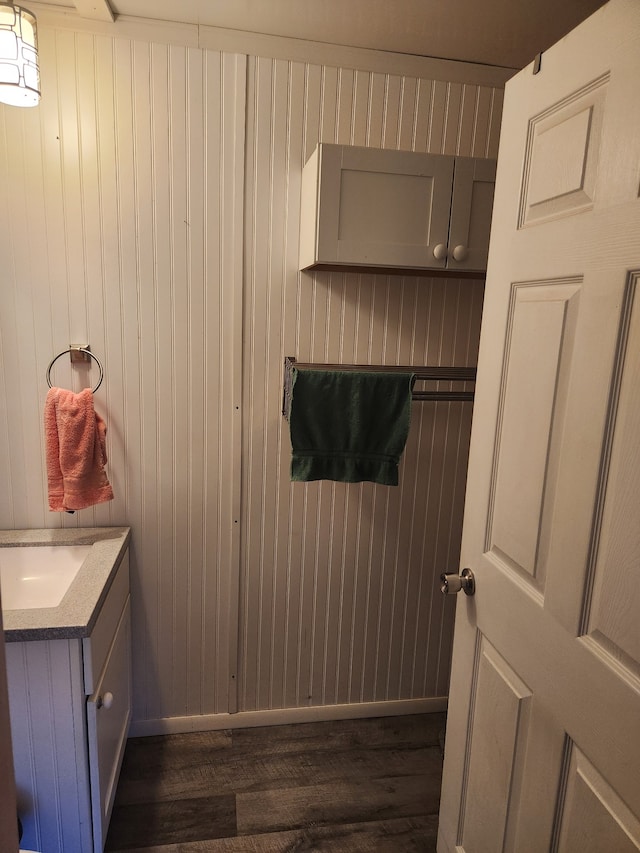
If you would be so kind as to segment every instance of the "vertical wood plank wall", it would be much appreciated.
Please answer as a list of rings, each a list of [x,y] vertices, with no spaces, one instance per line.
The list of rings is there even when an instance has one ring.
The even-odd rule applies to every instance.
[[[495,128],[487,109],[495,95],[479,88],[251,57],[248,75],[245,290],[245,407],[243,501],[240,706],[245,710],[443,696],[447,695],[453,607],[439,595],[438,573],[457,569],[471,407],[462,403],[414,403],[410,436],[397,489],[367,484],[291,484],[288,480],[289,438],[280,413],[282,358],[290,354],[302,361],[390,364],[475,364],[482,303],[482,284],[478,281],[328,273],[297,273],[297,216],[302,166],[319,141],[486,157],[495,149]]]
[[[457,567],[471,407],[460,403],[416,403],[398,489],[363,484],[289,483],[289,438],[280,411],[283,358],[381,363],[475,364],[483,285],[474,281],[296,272],[301,166],[319,141],[496,157],[502,89],[247,56],[63,28],[40,28],[43,103],[35,111],[0,107],[0,527],[5,528],[131,524],[135,722],[140,725],[220,713],[441,696],[447,692],[452,613],[437,593],[437,573]],[[48,513],[42,422],[48,361],[71,343],[88,343],[104,362],[106,375],[95,404],[108,423],[109,474],[117,498],[113,502],[71,515]],[[53,383],[78,389],[96,376],[61,359],[53,370]]]

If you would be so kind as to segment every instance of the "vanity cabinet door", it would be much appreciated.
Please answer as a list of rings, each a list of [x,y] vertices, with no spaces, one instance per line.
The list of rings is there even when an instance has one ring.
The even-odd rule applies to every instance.
[[[94,830],[94,853],[102,853],[108,827],[131,716],[131,634],[130,601],[127,598],[105,665],[94,693],[87,700],[87,717],[92,814]]]
[[[8,643],[6,647],[9,688],[11,727],[19,815],[22,821],[24,833],[21,843],[24,848],[51,853],[85,853],[92,850],[92,832],[88,775],[88,752],[85,724],[85,699],[82,674],[82,649],[80,640],[62,639]]]

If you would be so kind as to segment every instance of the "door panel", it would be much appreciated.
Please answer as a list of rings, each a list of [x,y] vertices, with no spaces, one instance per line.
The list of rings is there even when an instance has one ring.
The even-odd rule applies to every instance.
[[[640,590],[637,581],[638,563],[633,561],[640,551],[640,510],[633,500],[640,480],[640,395],[640,309],[637,284],[640,273],[630,277],[629,297],[623,309],[620,334],[618,375],[614,376],[612,410],[615,415],[615,429],[606,479],[610,483],[597,532],[600,540],[593,572],[593,594],[587,605],[586,632],[591,640],[600,650],[616,659],[632,680],[640,677],[640,630],[638,618],[640,611]],[[636,582],[628,582],[635,575]]]
[[[570,744],[570,757],[566,783],[563,788],[558,814],[557,831],[559,838],[558,853],[601,853],[608,850],[618,853],[634,853],[640,846],[640,824],[611,787],[584,755],[574,744]]]
[[[461,846],[463,850],[501,850],[506,832],[509,803],[518,789],[521,776],[521,762],[514,760],[514,756],[524,755],[532,693],[497,651],[479,635],[475,688],[475,706],[470,727],[471,736],[468,767],[463,792],[464,808],[461,814]],[[488,772],[494,782],[490,790],[485,783]],[[465,844],[467,837],[471,839],[470,845]]]
[[[558,853],[599,853],[610,850],[619,853],[634,853],[640,845],[640,825],[612,788],[575,744],[570,744],[568,767],[559,805],[557,823]]]
[[[548,534],[543,525],[545,500],[552,500],[555,469],[555,450],[562,432],[567,391],[567,372],[570,364],[579,305],[580,285],[578,281],[551,283],[540,282],[514,285],[508,316],[508,325],[493,476],[494,490],[490,511],[487,548],[512,569],[527,577],[536,591],[543,593],[547,561],[538,557],[541,538],[544,552]]]
[[[438,848],[468,853],[639,850],[640,768],[640,595],[637,582],[640,563],[640,312],[636,295],[640,266],[640,102],[633,92],[640,75],[640,4],[631,0],[613,0],[543,56],[540,74],[527,68],[507,84],[487,277],[462,546],[462,566],[472,568],[476,578],[476,596],[458,601]]]
[[[596,181],[601,148],[600,144],[605,101],[609,74],[607,73],[598,79],[575,91],[529,120],[523,176],[520,225],[539,223],[560,216],[566,216],[591,208],[594,202]]]

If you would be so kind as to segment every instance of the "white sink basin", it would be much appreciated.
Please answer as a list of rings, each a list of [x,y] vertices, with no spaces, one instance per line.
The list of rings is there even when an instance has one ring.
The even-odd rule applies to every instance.
[[[0,585],[3,610],[21,610],[58,607],[93,545],[47,546],[0,547]]]

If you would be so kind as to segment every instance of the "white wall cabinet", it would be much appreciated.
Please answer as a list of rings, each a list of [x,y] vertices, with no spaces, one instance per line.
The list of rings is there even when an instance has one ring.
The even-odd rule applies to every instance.
[[[344,269],[350,267],[380,269],[392,272],[441,271],[453,274],[485,273],[487,258],[495,177],[495,160],[428,154],[320,143],[303,169],[301,198],[300,269]]]
[[[90,635],[84,638],[52,639],[10,643],[6,645],[12,734],[19,812],[24,828],[22,846],[47,853],[102,853],[131,718],[131,641],[128,551],[123,558]]]

